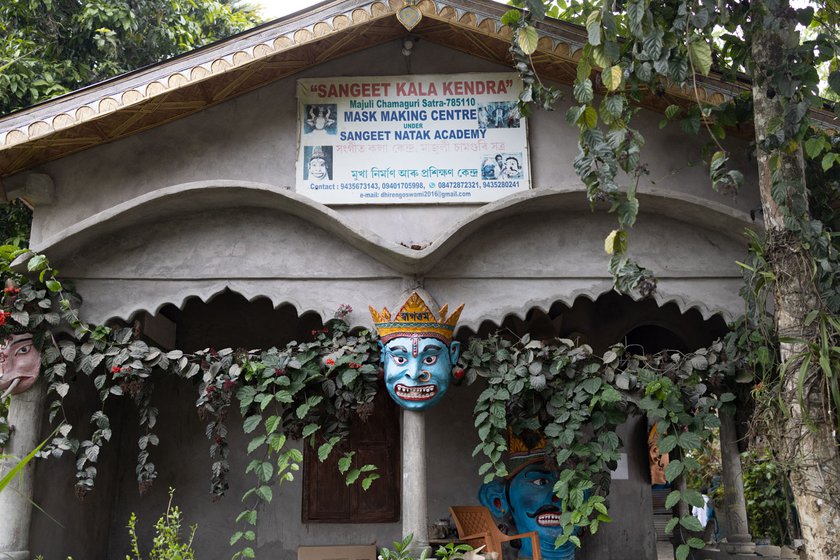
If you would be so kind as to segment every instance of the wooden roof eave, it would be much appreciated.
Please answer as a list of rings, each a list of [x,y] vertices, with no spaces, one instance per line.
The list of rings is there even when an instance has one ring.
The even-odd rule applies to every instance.
[[[14,174],[36,165],[176,120],[329,60],[407,35],[394,16],[403,0],[333,0],[172,59],[56,98],[0,119],[0,177]],[[511,30],[499,22],[507,7],[485,0],[421,0],[418,5],[425,17],[411,34],[502,64],[510,64],[509,45]],[[541,36],[536,57],[548,69],[545,78],[567,84],[586,37],[581,27],[556,21],[539,22]],[[698,78],[698,94],[704,102],[719,103],[746,89],[746,85],[730,83],[715,77]],[[695,100],[695,92],[669,88],[666,94],[685,103]]]

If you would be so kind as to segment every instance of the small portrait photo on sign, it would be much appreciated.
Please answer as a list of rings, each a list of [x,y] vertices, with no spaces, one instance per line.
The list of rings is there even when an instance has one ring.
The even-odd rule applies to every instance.
[[[500,153],[484,155],[482,158],[481,169],[481,178],[484,180],[518,180],[523,178],[523,155],[520,151],[516,153]]]
[[[519,128],[521,115],[515,102],[490,102],[485,105],[478,106],[477,116],[479,128],[483,129],[488,128],[492,129],[515,128]]]
[[[316,132],[324,132],[330,135],[336,135],[337,131],[337,104],[308,104],[304,106],[304,126],[303,128],[304,134],[310,134]]]
[[[304,180],[313,181],[327,181],[332,180],[333,174],[333,146],[304,146],[304,158],[305,164],[303,172]]]

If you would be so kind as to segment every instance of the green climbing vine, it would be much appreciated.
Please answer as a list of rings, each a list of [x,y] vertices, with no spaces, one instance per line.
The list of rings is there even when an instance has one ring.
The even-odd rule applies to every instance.
[[[740,377],[755,375],[756,412],[754,430],[782,447],[785,436],[779,418],[789,418],[795,408],[802,408],[809,428],[815,427],[812,415],[840,423],[840,397],[840,261],[837,210],[840,205],[840,143],[835,132],[811,119],[817,110],[840,117],[840,27],[840,11],[835,1],[795,7],[785,0],[684,0],[666,3],[632,0],[616,3],[577,3],[564,0],[516,0],[502,21],[513,29],[511,51],[525,83],[520,105],[558,95],[535,78],[530,56],[537,50],[539,35],[535,22],[549,16],[584,25],[587,38],[579,56],[567,121],[578,128],[580,151],[573,164],[591,203],[606,202],[619,223],[604,241],[616,290],[648,296],[656,289],[654,273],[630,257],[629,235],[639,213],[637,191],[648,170],[641,156],[644,139],[632,123],[641,102],[671,90],[694,91],[693,99],[666,108],[661,127],[677,122],[687,134],[705,134],[709,140],[703,154],[714,190],[735,194],[744,182],[743,173],[730,167],[729,155],[722,142],[729,133],[755,126],[758,134],[755,148],[766,186],[754,215],[774,224],[763,238],[751,234],[749,255],[744,264],[746,314],[731,337],[748,365]],[[717,106],[700,100],[697,78],[714,72],[732,81],[746,73],[754,87]],[[778,297],[795,284],[810,299],[806,309],[781,309],[774,318],[767,303],[774,299],[777,310],[789,302]],[[836,465],[822,490],[800,490],[836,496]],[[808,480],[800,462],[789,457],[784,468]],[[777,333],[778,316],[794,317],[788,332]],[[840,503],[833,499],[832,507],[840,511]],[[795,160],[803,157],[805,170]],[[793,379],[795,395],[789,390]]]
[[[250,459],[244,472],[253,482],[241,498],[246,507],[236,518],[237,528],[230,538],[234,558],[253,558],[260,505],[272,502],[276,485],[292,480],[304,457],[291,440],[305,440],[318,447],[317,455],[323,462],[348,431],[350,420],[370,416],[379,381],[379,352],[375,333],[351,329],[344,320],[350,309],[344,305],[323,328],[313,331],[311,340],[265,350],[208,349],[192,353],[150,347],[133,329],[89,324],[78,319],[78,298],[42,256],[15,250],[16,265],[2,267],[8,287],[1,300],[5,333],[25,329],[33,333],[41,352],[55,436],[41,451],[41,457],[69,455],[76,457],[76,491],[81,497],[94,489],[100,452],[112,439],[111,425],[104,404],[112,398],[130,399],[136,405],[141,430],[137,445],[136,474],[140,493],[147,491],[158,475],[152,456],[159,443],[153,381],[155,370],[195,382],[199,394],[195,404],[210,442],[210,495],[217,500],[227,492],[230,470],[227,419],[233,406],[239,407]],[[718,424],[716,412],[736,398],[729,389],[739,381],[753,381],[742,373],[749,361],[739,354],[736,335],[690,354],[664,353],[638,357],[619,344],[597,357],[588,345],[577,346],[567,338],[545,342],[496,334],[470,340],[461,360],[467,381],[488,383],[475,404],[475,425],[481,442],[474,451],[488,458],[478,473],[488,478],[506,475],[507,430],[521,437],[541,436],[545,438],[544,460],[559,473],[560,481],[554,490],[562,500],[564,532],[557,544],[570,540],[580,547],[577,527],[595,533],[601,523],[610,521],[607,499],[611,469],[615,468],[622,445],[616,429],[633,413],[657,419],[660,450],[675,457],[665,472],[670,483],[701,468],[689,453],[703,447]],[[92,435],[82,438],[82,430],[64,409],[64,398],[82,385],[83,378],[90,378],[99,395],[99,405],[90,417]],[[337,462],[348,483],[359,482],[366,490],[378,476],[375,465],[357,465],[350,451]],[[667,529],[687,532],[677,557],[684,560],[690,548],[702,548],[703,541],[690,533],[700,529],[693,516],[675,516]],[[669,507],[681,502],[698,506],[702,499],[694,489],[674,490],[668,497]],[[24,266],[27,273],[14,273],[12,268]]]
[[[569,541],[581,546],[576,527],[595,533],[601,523],[610,521],[607,503],[611,470],[616,468],[622,444],[616,429],[632,415],[644,414],[657,421],[659,450],[675,457],[665,470],[666,479],[671,483],[698,470],[701,464],[689,454],[706,446],[719,422],[716,412],[736,399],[730,390],[741,364],[735,349],[721,341],[689,354],[664,352],[650,356],[632,355],[624,345],[614,345],[601,356],[594,355],[591,348],[563,338],[546,342],[530,339],[527,335],[518,340],[496,334],[483,339],[472,339],[462,359],[469,380],[483,378],[488,384],[475,405],[475,423],[480,440],[473,455],[483,454],[487,459],[478,472],[488,481],[509,474],[504,460],[508,447],[508,429],[522,441],[544,439],[543,456],[547,465],[560,474],[554,489],[562,504],[560,521],[564,531],[555,544],[559,546]],[[687,532],[676,557],[685,560],[691,548],[704,548],[704,541],[692,533],[703,530],[696,518],[688,514],[672,518],[666,529],[669,533],[677,529]],[[670,509],[681,502],[702,508],[703,498],[695,489],[672,490],[665,505]]]
[[[319,437],[318,457],[323,462],[348,432],[350,422],[357,417],[363,420],[370,415],[379,380],[379,355],[376,341],[368,331],[352,332],[344,320],[351,308],[344,306],[307,342],[291,342],[284,347],[258,351],[208,349],[192,353],[175,350],[165,351],[149,345],[131,328],[87,324],[78,317],[79,298],[70,286],[63,284],[44,256],[5,246],[0,261],[5,288],[0,301],[0,336],[23,331],[32,333],[35,345],[41,350],[42,369],[49,400],[49,420],[55,426],[54,437],[39,450],[41,458],[74,455],[76,467],[76,492],[81,498],[94,489],[101,450],[112,440],[111,422],[104,405],[113,398],[130,399],[137,408],[140,428],[137,446],[136,476],[140,493],[147,491],[158,476],[152,455],[160,440],[156,432],[158,411],[153,403],[155,371],[193,381],[198,389],[197,412],[207,423],[206,434],[210,442],[211,497],[218,499],[226,493],[230,468],[227,419],[231,406],[238,404],[245,433],[253,436],[246,449],[251,459],[244,471],[254,482],[241,499],[248,505],[235,519],[240,528],[230,538],[234,558],[253,558],[259,506],[273,500],[273,486],[293,479],[303,460],[303,453],[289,442],[307,438],[313,446]],[[92,430],[86,438],[77,420],[68,414],[63,404],[71,391],[80,390],[84,378],[89,378],[98,392],[99,405],[89,418]],[[358,480],[366,490],[379,475],[374,465],[356,465],[349,453],[338,462],[349,484]],[[0,445],[8,441],[9,427],[4,407],[0,412]]]
[[[835,410],[840,406],[840,257],[837,233],[840,222],[840,139],[811,125],[809,110],[828,107],[840,116],[840,107],[819,97],[819,67],[827,65],[826,82],[836,95],[840,92],[837,17],[828,7],[793,9],[785,2],[708,1],[593,3],[533,0],[512,0],[521,10],[511,10],[501,21],[513,29],[512,57],[525,86],[520,96],[522,115],[530,115],[534,106],[550,110],[561,92],[540,80],[531,63],[540,36],[534,23],[548,15],[583,24],[588,38],[580,56],[566,120],[579,131],[580,152],[573,163],[591,204],[606,203],[618,222],[604,243],[617,290],[648,296],[656,292],[655,274],[631,257],[629,239],[640,209],[637,193],[649,173],[643,159],[644,136],[632,125],[641,100],[672,87],[697,91],[697,76],[717,71],[728,77],[751,69],[749,41],[758,26],[776,25],[779,19],[795,20],[811,30],[810,38],[792,37],[776,67],[765,69],[770,91],[783,100],[784,111],[756,147],[768,155],[774,175],[772,195],[809,264],[819,299],[804,321],[816,334],[805,341],[806,350],[796,360],[802,388],[811,364],[816,364]],[[25,274],[4,266],[0,334],[19,327],[33,332],[42,357],[55,436],[41,451],[42,456],[74,455],[77,464],[76,487],[80,497],[94,489],[100,452],[113,437],[105,403],[126,398],[136,405],[140,424],[136,472],[139,490],[145,492],[158,476],[152,455],[159,442],[153,380],[155,371],[193,381],[198,389],[197,410],[206,423],[211,457],[211,495],[218,499],[227,492],[230,467],[227,417],[237,405],[249,440],[247,473],[255,482],[242,498],[247,507],[237,517],[239,528],[231,538],[235,558],[253,558],[259,505],[272,501],[276,484],[293,479],[303,455],[289,440],[318,441],[318,456],[323,461],[345,434],[352,418],[368,416],[376,389],[379,357],[374,333],[350,330],[341,311],[309,340],[263,351],[214,348],[192,353],[150,347],[130,328],[87,324],[78,317],[79,300],[43,256],[0,247],[0,260],[17,259]],[[475,405],[475,422],[481,442],[474,452],[488,458],[479,473],[485,477],[505,476],[506,432],[544,435],[546,461],[561,474],[555,491],[562,500],[564,533],[558,542],[579,542],[575,527],[594,532],[610,518],[606,500],[610,476],[622,445],[615,429],[633,413],[658,418],[659,450],[674,456],[665,473],[670,483],[700,468],[690,454],[710,439],[720,409],[733,406],[738,383],[750,385],[759,406],[759,423],[772,427],[786,366],[777,352],[779,337],[765,310],[777,279],[772,264],[779,240],[751,237],[749,257],[743,264],[747,314],[727,339],[687,355],[666,353],[645,357],[632,355],[619,344],[600,356],[567,340],[546,342],[495,335],[470,341],[461,361],[470,380],[480,378],[488,384]],[[721,192],[738,192],[744,175],[732,167],[721,143],[732,130],[747,125],[755,110],[748,91],[716,107],[700,101],[666,107],[662,126],[679,125],[687,134],[708,134],[707,160],[712,187]],[[91,433],[88,437],[64,408],[64,399],[87,377],[98,391],[99,407],[90,415]],[[692,516],[675,516],[667,528],[687,532],[676,554],[681,560],[704,543],[689,533],[700,529]],[[368,488],[378,475],[372,465],[357,465],[349,453],[338,462],[347,479]],[[780,156],[804,148],[808,176],[793,182],[779,172]],[[674,489],[666,505],[702,505],[697,491]],[[0,402],[0,449],[8,440],[7,402]]]

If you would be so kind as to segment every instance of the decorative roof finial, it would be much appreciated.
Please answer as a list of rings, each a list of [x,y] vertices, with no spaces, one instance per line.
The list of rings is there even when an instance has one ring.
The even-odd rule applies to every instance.
[[[404,0],[404,6],[397,11],[396,16],[399,22],[409,31],[410,31],[419,23],[423,16],[420,10],[416,6],[416,0]]]

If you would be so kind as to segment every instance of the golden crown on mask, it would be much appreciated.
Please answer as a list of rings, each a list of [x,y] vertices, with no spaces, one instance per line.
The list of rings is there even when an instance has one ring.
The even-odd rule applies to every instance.
[[[450,315],[448,315],[448,305],[441,306],[439,314],[434,313],[419,294],[415,290],[408,298],[399,310],[393,317],[387,308],[383,308],[380,313],[370,305],[369,309],[376,329],[383,343],[398,337],[435,338],[447,344],[451,341],[455,326],[464,307],[463,303]]]

